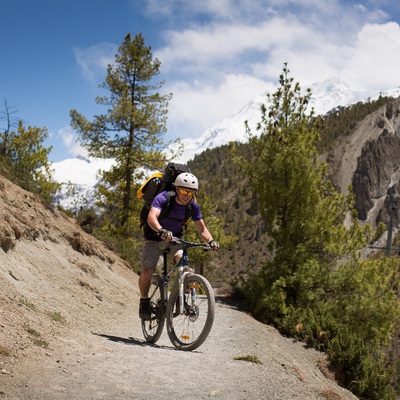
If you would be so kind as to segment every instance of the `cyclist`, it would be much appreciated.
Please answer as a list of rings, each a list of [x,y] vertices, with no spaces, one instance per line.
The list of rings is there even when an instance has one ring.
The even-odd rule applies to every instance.
[[[162,253],[163,249],[170,248],[176,263],[182,256],[182,250],[180,245],[170,243],[173,236],[177,237],[181,237],[183,233],[183,227],[185,223],[186,211],[187,206],[191,208],[190,216],[194,222],[196,228],[203,240],[210,245],[212,250],[217,250],[220,244],[214,240],[203,219],[199,205],[193,198],[198,188],[198,180],[193,174],[187,173],[180,173],[174,182],[175,192],[170,198],[170,212],[165,216],[160,216],[161,212],[167,207],[168,201],[166,191],[160,193],[154,199],[149,212],[147,222],[148,227],[144,232],[144,242],[142,252],[141,265],[141,273],[139,279],[140,298],[139,315],[142,320],[150,319],[149,301],[148,294],[150,288],[152,275],[157,268],[161,268],[163,262]]]

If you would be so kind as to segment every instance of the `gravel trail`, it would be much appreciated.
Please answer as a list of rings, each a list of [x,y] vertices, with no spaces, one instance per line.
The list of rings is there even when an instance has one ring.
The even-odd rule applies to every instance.
[[[155,400],[168,398],[179,399],[269,399],[278,400],[301,399],[305,400],[322,399],[357,399],[353,395],[325,377],[317,365],[324,359],[323,355],[279,334],[272,328],[258,322],[234,304],[223,298],[217,298],[216,318],[209,337],[201,347],[191,352],[175,350],[164,331],[157,345],[145,343],[141,332],[140,321],[134,314],[128,324],[112,323],[102,329],[100,325],[95,332],[74,333],[68,338],[55,338],[54,343],[60,344],[56,350],[47,350],[44,357],[30,361],[29,365],[14,366],[17,379],[8,378],[13,384],[13,389],[2,394],[7,399],[78,400],[82,399],[151,399]],[[262,364],[235,359],[249,355],[256,357]]]

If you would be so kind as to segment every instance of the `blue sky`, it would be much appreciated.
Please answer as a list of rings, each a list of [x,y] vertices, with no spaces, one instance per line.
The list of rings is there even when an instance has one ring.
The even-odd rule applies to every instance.
[[[400,2],[396,0],[354,1],[348,0],[75,0],[2,0],[0,16],[0,111],[4,111],[4,100],[12,112],[27,125],[47,128],[50,136],[45,145],[54,147],[49,158],[53,162],[73,157],[83,150],[76,143],[76,135],[70,126],[69,110],[74,109],[91,119],[93,115],[105,113],[107,108],[95,104],[96,95],[107,95],[97,87],[105,79],[107,64],[112,63],[117,50],[127,33],[142,33],[154,56],[161,61],[161,79],[166,81],[163,90],[174,95],[169,107],[168,131],[165,140],[199,136],[209,127],[236,112],[253,98],[267,92],[272,92],[284,62],[288,62],[291,74],[303,87],[337,74],[341,76],[353,90],[377,93],[400,86]],[[0,129],[4,129],[5,121],[0,119]]]

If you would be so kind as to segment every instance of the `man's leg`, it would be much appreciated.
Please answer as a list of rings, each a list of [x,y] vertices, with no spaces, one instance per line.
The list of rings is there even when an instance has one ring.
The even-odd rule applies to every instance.
[[[142,271],[140,276],[139,279],[139,286],[141,298],[145,299],[148,297],[149,287],[150,289],[152,275],[155,271],[155,269],[147,269]]]
[[[140,318],[147,320],[151,318],[150,306],[150,301],[148,297],[149,291],[151,284],[152,275],[155,271],[157,266],[160,262],[161,252],[160,246],[158,242],[145,240],[143,245],[141,262],[142,266],[141,273],[139,279],[139,286],[141,298],[140,300],[139,313]]]

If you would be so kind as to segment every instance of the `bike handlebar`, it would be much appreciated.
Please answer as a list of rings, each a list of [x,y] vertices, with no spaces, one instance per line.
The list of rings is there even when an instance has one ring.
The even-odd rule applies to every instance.
[[[203,249],[207,251],[211,250],[211,246],[209,244],[205,243],[192,242],[184,240],[180,238],[174,237],[172,237],[171,242],[171,243],[178,244],[182,245],[184,249],[187,249],[193,247],[203,247]]]

